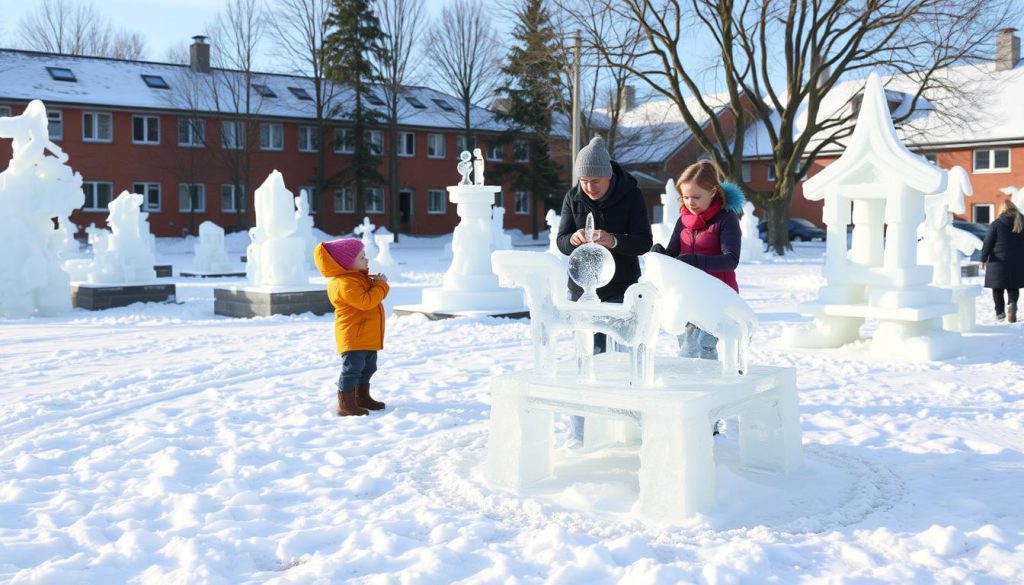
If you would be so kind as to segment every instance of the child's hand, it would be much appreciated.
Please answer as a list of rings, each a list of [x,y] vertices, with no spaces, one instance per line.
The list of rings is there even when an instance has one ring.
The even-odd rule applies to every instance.
[[[376,283],[376,281],[384,282],[388,282],[388,279],[386,275],[382,273],[375,275],[373,279]]]

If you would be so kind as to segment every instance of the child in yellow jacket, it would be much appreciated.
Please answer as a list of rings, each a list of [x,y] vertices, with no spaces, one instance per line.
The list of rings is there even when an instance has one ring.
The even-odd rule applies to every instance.
[[[369,410],[382,410],[386,405],[370,397],[370,379],[377,368],[377,352],[383,348],[385,317],[382,302],[389,292],[386,275],[382,274],[371,275],[363,244],[359,239],[346,238],[319,243],[314,250],[314,260],[321,274],[329,278],[327,289],[328,296],[335,309],[335,338],[338,352],[342,355],[342,369],[338,384],[338,416],[367,415]]]

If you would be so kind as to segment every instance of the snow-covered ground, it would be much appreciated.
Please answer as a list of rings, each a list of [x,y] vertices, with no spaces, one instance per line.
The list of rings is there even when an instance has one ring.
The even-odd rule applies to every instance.
[[[750,361],[798,369],[805,466],[792,476],[759,475],[737,469],[737,442],[729,432],[715,440],[719,496],[715,511],[675,527],[636,519],[638,453],[626,447],[589,453],[556,448],[556,476],[522,494],[490,487],[484,479],[490,376],[530,367],[527,322],[480,318],[432,322],[420,317],[390,317],[373,393],[389,407],[368,417],[336,418],[334,384],[341,364],[333,349],[331,315],[239,320],[214,316],[212,288],[242,279],[214,281],[175,278],[180,304],[149,305],[0,322],[1,396],[6,406],[0,412],[0,582],[8,583],[877,583],[1022,583],[1024,574],[1024,327],[994,323],[988,294],[978,300],[979,329],[968,336],[962,356],[944,363],[901,363],[870,356],[862,344],[831,351],[787,351],[778,346],[782,327],[799,320],[794,303],[812,298],[821,279],[822,244],[799,244],[794,254],[738,271],[743,295],[762,319]],[[441,284],[443,239],[404,239],[391,250],[403,266],[386,305],[418,303],[421,288]],[[161,239],[157,262],[189,269],[191,243]],[[232,238],[232,256],[243,253],[244,240]],[[557,349],[568,359],[572,344],[566,337]],[[664,334],[658,351],[669,352],[674,342]]]

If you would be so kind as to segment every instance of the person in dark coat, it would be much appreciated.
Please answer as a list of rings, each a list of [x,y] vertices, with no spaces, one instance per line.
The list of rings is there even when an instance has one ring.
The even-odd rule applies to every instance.
[[[1015,323],[1017,319],[1017,306],[1020,289],[1024,287],[1024,217],[1016,205],[1010,200],[1006,200],[1002,206],[1000,215],[989,226],[980,257],[982,267],[986,269],[985,278],[985,287],[992,289],[994,305],[997,320],[1005,319],[1010,323]]]
[[[586,242],[585,230],[587,215],[592,213],[594,220],[594,243],[606,247],[611,253],[615,266],[614,274],[610,282],[596,291],[600,301],[622,303],[626,289],[639,280],[641,273],[638,257],[650,250],[653,238],[646,203],[634,177],[611,158],[603,139],[598,136],[579,151],[574,164],[574,175],[579,181],[564,196],[556,244],[563,254],[569,255],[578,247]],[[575,416],[571,420],[574,441],[578,444],[583,441],[583,418]],[[594,336],[594,354],[605,352],[606,347],[606,335],[599,333]],[[571,299],[576,302],[583,293],[583,289],[569,278],[568,285]]]

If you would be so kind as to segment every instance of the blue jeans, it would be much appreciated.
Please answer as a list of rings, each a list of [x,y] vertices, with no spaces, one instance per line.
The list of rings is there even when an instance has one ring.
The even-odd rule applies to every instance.
[[[717,346],[718,338],[700,329],[691,323],[687,323],[685,332],[677,337],[679,345],[679,357],[696,358],[714,360],[718,360]]]
[[[575,440],[582,443],[584,436],[584,417],[576,415],[570,417],[571,436]],[[607,346],[607,335],[603,333],[594,333],[594,355],[605,353]],[[615,303],[623,304],[623,297],[619,296],[608,299],[602,302]]]
[[[342,369],[338,383],[338,389],[342,392],[353,392],[358,384],[369,384],[370,379],[377,369],[377,351],[362,350],[342,352]]]

